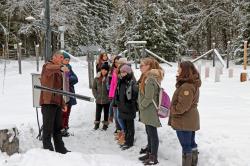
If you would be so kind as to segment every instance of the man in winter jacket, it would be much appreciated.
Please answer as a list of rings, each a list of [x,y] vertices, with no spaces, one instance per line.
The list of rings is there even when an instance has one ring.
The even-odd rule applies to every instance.
[[[68,152],[70,152],[65,148],[61,133],[62,115],[62,111],[64,107],[65,109],[65,103],[62,95],[57,94],[50,92],[45,91],[41,91],[40,100],[40,104],[42,108],[43,124],[43,147],[44,149],[48,149],[54,152],[54,148],[51,142],[51,136],[53,136],[55,151],[64,154]],[[67,67],[62,65],[62,62],[64,58],[62,52],[58,51],[54,53],[51,61],[49,61],[43,65],[41,76],[41,84],[42,86],[54,89],[62,90],[63,86],[63,83],[62,72],[67,72],[69,71]]]

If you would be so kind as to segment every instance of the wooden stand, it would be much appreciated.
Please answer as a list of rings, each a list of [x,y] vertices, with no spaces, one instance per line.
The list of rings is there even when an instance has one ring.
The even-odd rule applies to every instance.
[[[240,77],[240,81],[243,82],[247,81],[247,73],[241,73]]]
[[[243,66],[244,71],[241,73],[240,77],[240,81],[243,82],[247,81],[247,71],[246,73],[247,65],[247,41],[244,41],[244,59],[243,57],[244,61]]]

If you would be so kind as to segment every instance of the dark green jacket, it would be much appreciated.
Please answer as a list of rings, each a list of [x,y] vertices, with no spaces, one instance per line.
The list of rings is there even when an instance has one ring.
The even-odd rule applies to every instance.
[[[109,102],[108,94],[108,90],[107,86],[108,84],[108,80],[106,77],[105,79],[100,81],[99,78],[101,76],[97,76],[94,80],[92,88],[92,92],[96,100],[96,103],[99,104],[108,104]]]
[[[146,125],[150,125],[156,127],[161,127],[161,124],[159,118],[157,114],[157,111],[154,105],[152,100],[153,100],[157,103],[159,103],[159,95],[160,89],[157,83],[155,78],[152,76],[151,76],[146,80],[144,94],[140,91],[138,97],[138,102],[140,114],[140,121]]]

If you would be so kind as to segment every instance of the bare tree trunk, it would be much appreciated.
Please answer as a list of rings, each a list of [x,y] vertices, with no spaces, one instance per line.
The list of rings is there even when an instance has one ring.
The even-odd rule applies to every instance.
[[[206,36],[207,42],[207,50],[211,50],[212,46],[212,32],[211,23],[207,22],[207,38]]]
[[[212,49],[212,30],[211,23],[207,22],[206,25],[207,23],[207,34],[206,38],[207,42],[207,51]],[[207,56],[207,59],[210,59],[212,55],[208,55],[210,56]]]
[[[223,49],[224,51],[227,50],[227,44],[228,38],[227,31],[224,27],[222,30],[222,34],[223,40],[222,38],[223,42]]]

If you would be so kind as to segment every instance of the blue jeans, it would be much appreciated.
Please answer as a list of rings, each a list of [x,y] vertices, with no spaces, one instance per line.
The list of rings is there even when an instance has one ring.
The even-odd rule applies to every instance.
[[[109,113],[109,117],[113,117],[114,111],[113,112],[114,99],[112,99],[111,103],[110,101]]]
[[[191,153],[192,151],[192,149],[197,148],[197,145],[195,141],[195,131],[186,131],[178,130],[176,131],[177,135],[177,136],[182,147],[182,152],[185,153]]]
[[[115,117],[117,120],[120,126],[122,131],[125,131],[125,125],[123,119],[119,118],[119,112],[118,107],[115,107],[114,110],[115,115],[116,113]]]

